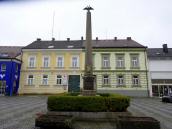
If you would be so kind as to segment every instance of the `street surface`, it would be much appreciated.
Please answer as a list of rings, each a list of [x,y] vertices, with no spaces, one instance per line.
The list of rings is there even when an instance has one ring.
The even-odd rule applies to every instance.
[[[36,129],[35,126],[35,118],[37,113],[42,113],[46,112],[47,105],[46,104],[47,100],[47,96],[24,96],[8,97],[0,96],[0,129]],[[137,116],[150,116],[155,118],[160,121],[161,121],[161,125],[162,129],[172,129],[172,104],[170,103],[162,103],[160,98],[132,98],[131,105],[128,109],[133,114]]]

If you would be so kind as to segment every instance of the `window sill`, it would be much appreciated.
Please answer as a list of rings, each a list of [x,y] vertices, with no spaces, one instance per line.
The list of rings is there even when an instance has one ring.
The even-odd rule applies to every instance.
[[[125,67],[116,67],[116,69],[125,69]]]
[[[65,67],[53,67],[56,69],[65,69]]]
[[[36,69],[36,67],[27,67],[27,69]]]
[[[70,67],[70,69],[80,69],[80,67]]]
[[[118,85],[115,87],[120,88],[126,88],[126,85]]]
[[[64,87],[68,85],[61,85],[63,84],[59,85],[57,84],[52,86],[57,87]]]
[[[111,67],[102,67],[102,69],[111,69]]]
[[[23,86],[30,87],[35,87],[35,85],[25,85]]]
[[[41,67],[41,69],[50,69],[52,67]]]
[[[44,87],[48,87],[50,85],[42,85],[44,84],[38,86]]]
[[[102,85],[102,87],[111,87],[111,85],[109,84],[107,85]]]
[[[132,85],[132,87],[136,88],[134,87],[138,88],[136,87],[141,87],[141,85]]]
[[[130,69],[140,69],[140,67],[130,67]]]

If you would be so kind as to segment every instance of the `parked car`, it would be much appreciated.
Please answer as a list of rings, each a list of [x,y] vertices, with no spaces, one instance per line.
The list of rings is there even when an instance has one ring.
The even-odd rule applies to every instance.
[[[172,94],[171,94],[167,96],[163,96],[162,98],[162,102],[165,102],[172,103]]]

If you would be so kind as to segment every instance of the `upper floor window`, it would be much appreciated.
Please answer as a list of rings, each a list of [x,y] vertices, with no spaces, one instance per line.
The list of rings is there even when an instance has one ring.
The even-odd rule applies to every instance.
[[[57,75],[57,85],[62,85],[62,76],[61,75]]]
[[[43,75],[42,81],[42,85],[48,85],[48,75]]]
[[[124,85],[124,76],[123,75],[119,75],[117,78],[117,82],[119,86],[122,85]]]
[[[133,75],[132,79],[132,83],[134,86],[138,86],[139,84],[139,76],[137,75]]]
[[[33,75],[28,75],[27,84],[29,85],[33,85],[33,79],[34,81]]]
[[[122,56],[117,56],[116,61],[116,66],[120,68],[123,67],[124,67],[124,56],[120,55]]]
[[[1,67],[1,71],[6,71],[6,64],[2,64]]]
[[[110,67],[110,55],[102,55],[102,64],[104,68],[106,68]]]
[[[63,56],[59,56],[58,58],[57,56],[57,67],[64,67],[64,57]]]
[[[44,56],[43,59],[43,67],[49,67],[49,64],[50,60],[49,56]]]
[[[136,56],[132,55],[131,58],[131,66],[134,67],[139,67],[139,59],[138,55],[134,55]]]
[[[108,85],[110,82],[109,75],[104,75],[103,78],[103,85]]]
[[[72,67],[79,67],[79,57],[77,56],[73,56],[72,59]]]
[[[29,67],[35,67],[36,61],[36,57],[34,56],[30,56],[29,59],[29,65],[28,63]]]

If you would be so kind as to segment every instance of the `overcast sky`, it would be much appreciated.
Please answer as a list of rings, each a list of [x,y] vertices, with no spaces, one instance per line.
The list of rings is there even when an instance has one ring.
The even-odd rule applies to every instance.
[[[17,45],[23,46],[27,45],[32,42],[38,38],[45,40],[51,40],[52,36],[53,16],[54,14],[54,31],[53,36],[57,40],[65,40],[69,37],[72,40],[77,40],[81,38],[81,36],[85,36],[85,31],[86,13],[83,9],[85,6],[90,5],[95,9],[92,12],[92,24],[93,40],[97,37],[100,39],[112,39],[117,36],[119,39],[123,39],[127,37],[131,37],[134,40],[142,44],[151,48],[154,47],[161,47],[164,43],[168,44],[168,47],[172,47],[172,0],[13,0],[5,1],[0,0],[0,45],[8,45],[12,46]]]

